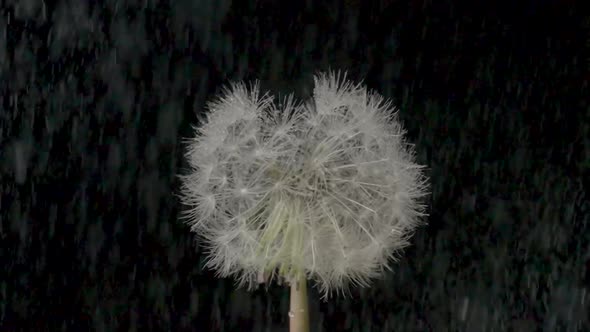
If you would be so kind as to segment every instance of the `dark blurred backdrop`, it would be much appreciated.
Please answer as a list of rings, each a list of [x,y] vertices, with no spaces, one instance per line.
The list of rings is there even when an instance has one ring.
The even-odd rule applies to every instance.
[[[351,297],[321,302],[315,289],[310,292],[313,331],[590,331],[590,271],[588,171],[590,164],[590,20],[579,1],[426,1],[227,1],[187,0],[154,1],[0,0],[0,331],[287,331],[288,289],[277,284],[251,292],[234,288],[232,279],[217,279],[213,273],[203,269],[204,258],[193,233],[179,221],[178,175],[186,171],[183,138],[190,136],[206,102],[231,81],[260,79],[262,88],[283,96],[291,91],[301,98],[310,95],[313,74],[320,70],[347,70],[350,79],[361,80],[393,101],[417,151],[418,162],[427,165],[432,182],[428,226],[419,229],[396,268],[368,288],[355,290]]]

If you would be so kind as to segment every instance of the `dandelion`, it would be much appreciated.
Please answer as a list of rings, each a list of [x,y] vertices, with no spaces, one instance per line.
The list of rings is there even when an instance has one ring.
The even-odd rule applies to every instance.
[[[306,103],[296,103],[291,95],[277,106],[269,94],[261,95],[257,84],[248,87],[242,83],[235,83],[219,98],[208,105],[209,113],[202,126],[195,129],[195,137],[188,142],[187,158],[190,165],[190,173],[182,176],[182,202],[188,206],[183,215],[187,224],[205,241],[208,258],[207,267],[215,270],[220,277],[236,276],[238,285],[252,289],[261,282],[284,279],[291,287],[291,323],[307,325],[306,280],[314,281],[325,299],[333,292],[346,293],[351,286],[366,286],[396,260],[401,249],[408,245],[412,231],[422,223],[426,211],[421,199],[427,194],[428,184],[421,165],[416,165],[412,147],[403,138],[405,133],[391,104],[377,94],[347,80],[345,75],[331,72],[315,75],[313,98]]]

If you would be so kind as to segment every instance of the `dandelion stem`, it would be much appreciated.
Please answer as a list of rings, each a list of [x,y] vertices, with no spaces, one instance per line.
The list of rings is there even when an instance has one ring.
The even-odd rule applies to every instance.
[[[289,332],[309,332],[309,316],[307,292],[306,277],[302,272],[296,279],[291,282],[290,289],[290,302],[289,319],[290,325]]]

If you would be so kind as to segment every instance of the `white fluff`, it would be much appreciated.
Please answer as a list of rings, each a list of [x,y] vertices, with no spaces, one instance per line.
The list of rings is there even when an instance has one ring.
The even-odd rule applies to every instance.
[[[346,80],[346,76],[338,73],[316,74],[313,99],[304,104],[296,104],[290,96],[277,106],[269,95],[260,95],[258,84],[248,88],[242,83],[233,84],[219,99],[209,104],[209,116],[188,143],[187,157],[192,171],[182,177],[182,200],[188,207],[184,214],[185,222],[204,239],[208,260],[207,265],[223,277],[234,275],[239,283],[253,289],[263,275],[271,279],[279,277],[289,281],[301,273],[317,283],[325,297],[333,291],[344,292],[352,285],[366,285],[394,260],[400,249],[408,245],[408,239],[425,214],[421,198],[427,194],[427,180],[422,171],[423,167],[415,163],[411,148],[403,140],[404,132],[391,105],[380,96]]]

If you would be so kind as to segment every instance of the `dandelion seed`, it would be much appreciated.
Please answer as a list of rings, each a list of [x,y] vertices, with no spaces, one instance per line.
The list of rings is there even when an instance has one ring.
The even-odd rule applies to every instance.
[[[204,239],[208,255],[208,265],[222,277],[235,276],[239,284],[254,289],[262,280],[269,282],[274,278],[292,283],[308,279],[314,281],[325,297],[333,292],[345,294],[351,285],[366,285],[383,270],[407,243],[410,235],[426,214],[422,199],[427,193],[427,180],[414,160],[413,147],[404,141],[404,131],[391,104],[375,93],[370,93],[361,85],[348,81],[344,73],[325,73],[315,75],[313,97],[308,103],[296,103],[292,95],[276,106],[271,95],[260,93],[258,85],[233,84],[221,97],[208,104],[209,114],[201,127],[195,129],[195,138],[188,139],[187,159],[191,168],[190,174],[182,177],[182,202],[188,206],[184,214],[187,224]]]

